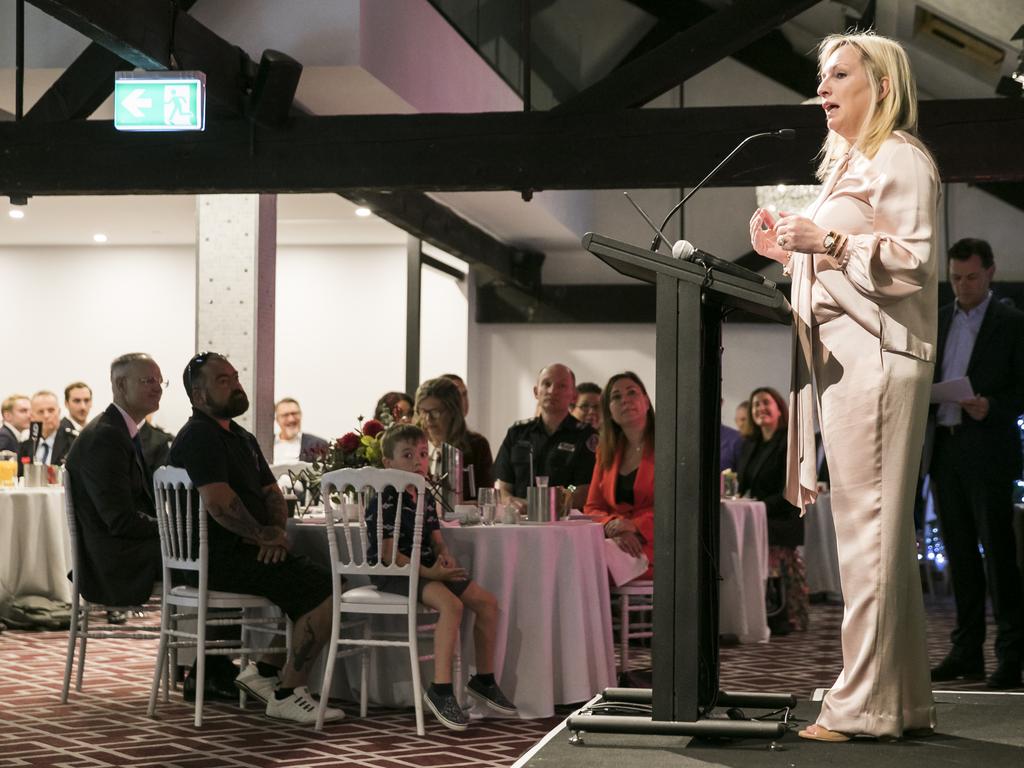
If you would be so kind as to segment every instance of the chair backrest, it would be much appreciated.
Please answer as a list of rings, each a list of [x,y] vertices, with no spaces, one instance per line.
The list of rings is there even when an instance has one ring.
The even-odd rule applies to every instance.
[[[71,553],[71,576],[73,591],[78,592],[78,545],[77,524],[74,507],[71,476],[71,470],[65,467],[63,473],[64,505],[68,529]]]
[[[403,576],[411,579],[410,594],[415,596],[418,580],[426,482],[421,475],[400,470],[365,467],[340,469],[324,474],[321,479],[321,495],[324,505],[328,544],[334,569],[337,574],[362,574],[374,576]],[[394,522],[392,560],[406,522],[401,519],[402,491],[411,486],[417,490],[416,510],[413,525],[413,541],[408,563],[401,565],[385,562],[382,556],[384,544],[384,517],[381,503],[386,490],[397,494],[397,508]],[[345,492],[354,492],[364,499],[371,494],[376,497],[377,508],[373,530],[368,529],[364,516],[353,522],[348,522],[343,499]],[[375,563],[368,562],[367,552],[371,541],[371,537],[378,555]]]
[[[155,508],[160,537],[165,583],[169,583],[169,569],[199,571],[201,580],[205,582],[207,563],[207,523],[205,507],[186,471],[179,468],[165,466],[156,470],[153,477]]]

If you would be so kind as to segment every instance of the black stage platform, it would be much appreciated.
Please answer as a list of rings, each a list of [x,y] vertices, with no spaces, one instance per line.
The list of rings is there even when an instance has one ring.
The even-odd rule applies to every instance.
[[[663,768],[707,768],[722,766],[742,768],[825,766],[832,768],[918,768],[1024,768],[1024,693],[976,693],[936,691],[939,726],[935,735],[886,743],[870,739],[857,739],[845,743],[831,744],[802,740],[793,730],[773,743],[757,740],[727,740],[712,742],[679,737],[596,733],[583,733],[583,745],[571,745],[564,722],[515,764],[516,768]],[[799,703],[790,720],[798,726],[814,721],[821,703],[804,700]],[[752,718],[767,713],[750,710],[744,713]]]

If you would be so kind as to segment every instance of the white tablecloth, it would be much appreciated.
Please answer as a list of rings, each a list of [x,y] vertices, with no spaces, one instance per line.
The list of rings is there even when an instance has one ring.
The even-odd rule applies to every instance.
[[[818,494],[816,502],[808,506],[805,518],[805,541],[803,553],[809,590],[811,594],[824,593],[834,597],[841,597],[841,585],[837,549],[836,535],[830,500],[830,494]]]
[[[0,489],[0,605],[5,604],[15,597],[27,595],[39,595],[67,602],[71,600],[71,584],[67,577],[71,567],[71,552],[63,501],[63,488]]]
[[[581,702],[614,683],[615,673],[609,590],[602,526],[584,521],[537,525],[449,528],[441,529],[452,554],[482,587],[495,594],[501,610],[495,656],[495,677],[524,719],[553,716],[555,705]],[[375,650],[371,658],[370,700],[381,704],[409,706],[412,702],[406,651]],[[288,530],[294,550],[326,563],[326,540],[323,527],[291,523]],[[336,667],[331,695],[354,698],[349,681],[358,682],[358,660],[350,657]],[[456,685],[464,685],[475,666],[471,618],[468,612],[462,629],[462,674]],[[318,664],[309,683],[315,690],[323,668]],[[429,661],[422,668],[424,685],[430,681],[432,667]]]
[[[768,577],[768,547],[766,509],[763,502],[749,499],[721,501],[720,549],[719,568],[722,579],[720,587],[719,634],[735,634],[741,642],[766,642],[769,637],[765,606],[765,584]]]

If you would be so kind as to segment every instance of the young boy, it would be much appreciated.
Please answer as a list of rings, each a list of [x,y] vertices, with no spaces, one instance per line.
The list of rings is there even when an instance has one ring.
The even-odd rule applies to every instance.
[[[458,566],[444,543],[432,494],[425,493],[418,593],[419,601],[440,613],[434,632],[434,680],[423,694],[425,701],[438,720],[448,728],[461,731],[466,729],[469,719],[454,696],[451,675],[453,654],[464,606],[476,615],[473,629],[477,672],[467,684],[467,692],[497,713],[516,716],[517,710],[501,691],[493,676],[493,661],[498,613],[496,598],[470,579],[465,569]],[[409,424],[395,424],[382,435],[383,466],[426,476],[429,459],[426,435],[419,427]],[[411,554],[416,503],[415,489],[409,488],[400,495],[392,488],[380,495],[380,507],[383,511],[383,560],[390,563],[394,544],[395,522],[400,504],[401,522],[396,563],[407,563]],[[377,562],[376,537],[378,498],[367,504],[365,519],[370,540],[368,556],[370,562]],[[402,577],[374,577],[380,591],[408,595],[409,579]]]

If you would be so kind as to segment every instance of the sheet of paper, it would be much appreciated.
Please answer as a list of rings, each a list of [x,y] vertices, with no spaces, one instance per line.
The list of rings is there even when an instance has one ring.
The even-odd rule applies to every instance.
[[[956,403],[974,397],[973,388],[968,377],[934,383],[932,384],[930,403]]]

